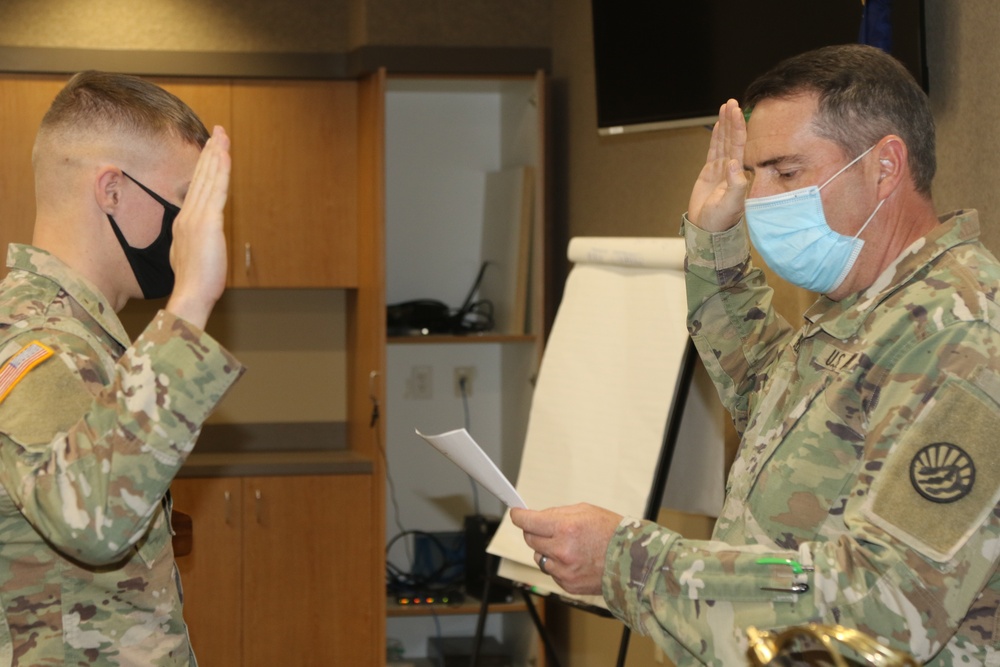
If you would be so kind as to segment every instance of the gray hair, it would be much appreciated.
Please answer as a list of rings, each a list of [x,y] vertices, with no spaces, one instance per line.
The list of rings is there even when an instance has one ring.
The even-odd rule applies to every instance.
[[[798,55],[783,61],[753,82],[746,91],[744,106],[749,111],[762,100],[789,97],[803,93],[813,92],[819,95],[818,110],[814,125],[818,134],[836,143],[849,156],[856,156],[889,134],[900,136],[909,151],[908,164],[916,191],[929,197],[936,169],[935,127],[927,96],[906,68],[897,60],[878,48],[857,44],[824,47]]]

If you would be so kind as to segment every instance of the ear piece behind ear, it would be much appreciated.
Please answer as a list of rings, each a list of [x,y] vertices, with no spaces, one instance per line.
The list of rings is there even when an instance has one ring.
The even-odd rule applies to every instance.
[[[880,159],[880,164],[887,169],[891,168],[892,162],[888,159],[882,158],[884,159]],[[886,175],[885,173],[881,173],[878,180],[879,182],[883,181]]]

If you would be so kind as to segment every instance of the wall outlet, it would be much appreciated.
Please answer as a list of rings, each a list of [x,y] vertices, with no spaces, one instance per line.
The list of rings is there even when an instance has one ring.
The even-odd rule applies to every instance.
[[[433,398],[433,367],[429,365],[416,365],[411,367],[410,374],[407,380],[406,390],[404,394],[406,398],[425,400]]]
[[[454,368],[454,392],[456,397],[471,397],[473,393],[474,380],[476,376],[476,368],[473,366],[458,366]]]

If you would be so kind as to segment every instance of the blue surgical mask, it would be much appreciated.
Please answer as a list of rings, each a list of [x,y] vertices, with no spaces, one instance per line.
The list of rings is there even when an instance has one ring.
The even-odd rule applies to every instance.
[[[745,214],[752,243],[769,267],[788,282],[806,289],[824,294],[834,291],[843,283],[861,252],[864,242],[859,237],[885,201],[881,200],[856,235],[849,237],[834,231],[826,221],[820,190],[871,151],[874,145],[845,166],[820,186],[811,186],[772,196],[746,199]]]

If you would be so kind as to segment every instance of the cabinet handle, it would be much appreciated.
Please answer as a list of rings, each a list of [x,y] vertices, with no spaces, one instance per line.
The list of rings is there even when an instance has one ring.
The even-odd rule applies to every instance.
[[[227,525],[232,525],[232,507],[231,496],[230,491],[226,490],[224,493],[225,508],[224,513],[224,520]]]
[[[262,524],[262,494],[260,489],[256,489],[254,493],[255,497],[255,512],[256,520],[258,524]]]
[[[245,242],[245,272],[249,276],[252,262],[251,246],[250,242]]]

